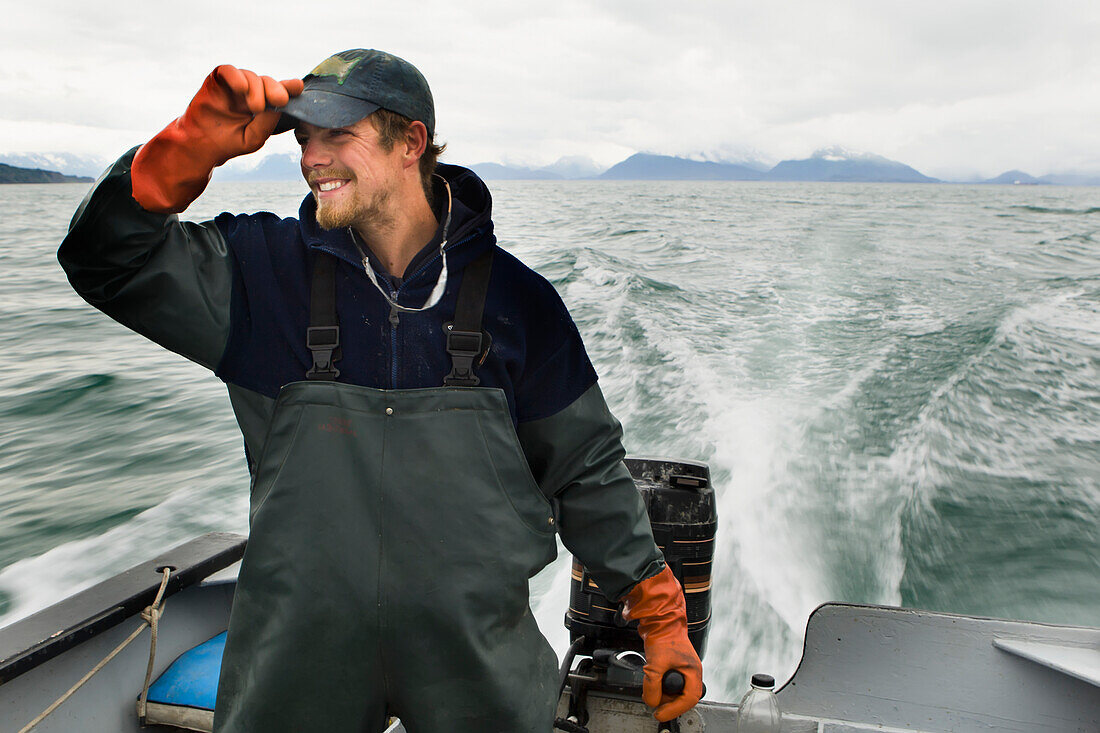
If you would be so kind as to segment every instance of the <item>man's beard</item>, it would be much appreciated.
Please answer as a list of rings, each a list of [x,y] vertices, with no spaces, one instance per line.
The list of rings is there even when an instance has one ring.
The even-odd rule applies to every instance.
[[[375,226],[389,222],[392,218],[388,210],[391,191],[385,187],[378,187],[364,200],[358,196],[344,197],[338,200],[327,200],[317,199],[316,219],[321,229],[330,230],[361,225]],[[345,177],[353,180],[350,175],[326,173],[314,177]]]

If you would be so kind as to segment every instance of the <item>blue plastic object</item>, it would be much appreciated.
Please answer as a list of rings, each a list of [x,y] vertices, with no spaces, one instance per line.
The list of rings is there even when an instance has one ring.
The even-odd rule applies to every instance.
[[[226,631],[189,650],[176,659],[150,687],[148,698],[149,702],[190,707],[214,711],[219,676],[226,637]]]

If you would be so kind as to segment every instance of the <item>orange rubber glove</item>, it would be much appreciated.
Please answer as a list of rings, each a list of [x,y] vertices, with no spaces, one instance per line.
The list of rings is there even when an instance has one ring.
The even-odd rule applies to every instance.
[[[624,616],[639,623],[638,630],[644,644],[646,663],[644,668],[643,699],[648,706],[655,708],[654,717],[663,722],[671,720],[690,710],[700,699],[703,691],[701,662],[688,637],[685,602],[682,587],[667,565],[660,573],[637,584],[624,599]],[[662,679],[667,671],[676,670],[683,674],[685,681],[684,692],[673,698],[662,693]]]
[[[258,150],[272,133],[280,117],[279,109],[287,104],[290,98],[301,94],[304,84],[298,79],[279,82],[230,65],[220,65],[208,76],[182,116],[172,122],[139,150],[131,167],[133,197],[145,210],[162,213],[179,213],[202,193],[209,181],[214,168],[234,157]]]

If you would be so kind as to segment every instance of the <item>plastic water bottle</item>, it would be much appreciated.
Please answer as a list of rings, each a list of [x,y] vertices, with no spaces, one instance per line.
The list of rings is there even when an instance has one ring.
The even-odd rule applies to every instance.
[[[742,698],[736,717],[736,733],[780,733],[781,722],[782,718],[774,688],[775,681],[772,676],[765,674],[754,674],[751,679],[751,690]]]

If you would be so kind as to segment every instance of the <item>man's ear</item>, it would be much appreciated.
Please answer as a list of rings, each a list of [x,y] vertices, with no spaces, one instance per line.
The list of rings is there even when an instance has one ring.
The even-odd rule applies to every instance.
[[[406,130],[405,139],[405,166],[416,165],[426,149],[428,137],[426,127],[423,122],[417,121],[411,122]]]

